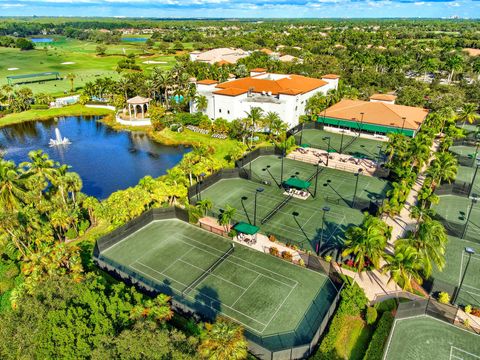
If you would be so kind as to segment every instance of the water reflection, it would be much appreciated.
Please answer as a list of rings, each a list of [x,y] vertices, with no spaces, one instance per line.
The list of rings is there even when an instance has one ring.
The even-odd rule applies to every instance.
[[[165,174],[166,170],[176,165],[188,149],[181,146],[177,147],[164,146],[150,140],[145,133],[137,132],[118,132],[97,121],[95,117],[68,117],[40,122],[27,122],[9,126],[0,129],[0,149],[6,152],[5,158],[13,160],[17,163],[27,160],[29,150],[41,149],[53,159],[72,166],[72,171],[76,171],[81,176],[84,185],[83,192],[101,198],[105,198],[113,192],[137,184],[139,179],[147,175],[155,177]],[[49,147],[48,143],[50,138],[54,138],[55,127],[59,128],[63,136],[69,138],[72,143],[64,146]]]

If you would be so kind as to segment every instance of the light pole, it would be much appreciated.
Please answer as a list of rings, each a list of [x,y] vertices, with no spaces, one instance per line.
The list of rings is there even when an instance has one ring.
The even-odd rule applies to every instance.
[[[353,208],[355,204],[356,200],[357,189],[358,187],[359,175],[362,173],[363,169],[361,168],[359,168],[357,173],[354,174],[354,175],[356,178],[355,188],[354,195],[351,208],[352,207]]]
[[[402,132],[401,133],[403,134],[405,122],[406,121],[406,117],[402,117],[403,122],[402,125]]]
[[[322,209],[323,212],[322,219],[321,236],[319,241],[317,244],[316,248],[316,252],[317,256],[318,256],[320,252],[320,248],[323,240],[324,230],[324,228],[325,216],[328,211],[330,211],[330,209],[328,206],[324,206]]]
[[[473,190],[475,183],[478,171],[480,165],[480,161],[477,159],[476,159],[477,161],[475,170],[474,174],[470,188],[468,196],[470,198],[472,195]]]
[[[343,142],[344,136],[344,132],[342,128],[341,133],[341,141],[340,146],[339,153],[342,154]]]
[[[328,140],[327,147],[327,158],[326,165],[328,168],[329,158],[330,148],[330,144],[331,138],[328,136],[324,137],[323,136],[323,141]]]
[[[200,179],[201,180],[197,181],[196,187],[197,197],[197,201],[201,201],[201,192],[199,192],[199,186],[203,183],[203,179],[206,174],[202,172],[202,173],[199,174]]]
[[[265,190],[264,189],[260,187],[256,189],[254,200],[254,226],[256,226],[256,222],[257,206],[257,195]]]
[[[460,292],[470,263],[471,257],[475,253],[474,249],[470,248],[471,247],[467,247],[463,250],[469,255],[467,263],[464,271],[462,277],[461,281],[458,288],[452,301],[452,304],[455,304],[456,301]]]
[[[359,134],[359,136],[362,130],[363,124],[364,115],[364,112],[359,113],[361,114],[360,129]]]
[[[320,165],[322,161],[323,160],[319,160],[316,166],[316,172],[315,181],[314,198],[316,198],[317,191],[318,179],[319,172],[320,168]]]
[[[299,144],[300,145],[302,145],[303,133],[304,128],[304,124],[302,121],[301,126],[300,135]]]
[[[461,237],[463,240],[465,236],[468,228],[469,221],[474,205],[477,201],[478,199],[476,195],[474,193],[471,198],[471,205],[469,210],[468,213],[465,226]]]
[[[474,157],[473,162],[473,166],[475,163],[476,160],[477,162],[477,167],[478,165],[478,159],[477,159],[479,147],[480,146],[480,142],[477,141],[476,144],[476,148]]]
[[[377,145],[378,151],[378,156],[377,165],[377,169],[380,166],[381,158],[382,145]]]

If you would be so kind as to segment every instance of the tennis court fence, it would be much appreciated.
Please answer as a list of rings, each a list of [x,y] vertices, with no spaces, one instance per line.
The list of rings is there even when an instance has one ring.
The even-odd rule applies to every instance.
[[[446,183],[442,184],[435,189],[435,193],[438,195],[448,195],[453,194],[461,196],[469,196],[472,187],[472,183],[470,182],[466,182],[458,180],[454,181],[456,182],[450,184]]]
[[[207,177],[193,185],[188,188],[188,197],[191,204],[195,204],[198,199],[199,201],[199,193],[221,180],[224,179],[240,178],[249,179],[250,177],[249,171],[245,169],[235,168],[233,169],[222,169],[215,173]]]
[[[282,155],[283,151],[279,148],[275,146],[270,146],[266,147],[261,147],[254,150],[246,154],[246,155],[239,159],[235,162],[235,166],[238,168],[243,168],[245,167],[256,159],[261,156],[274,155]]]
[[[312,354],[328,324],[331,317],[334,313],[340,298],[340,291],[344,283],[331,265],[320,258],[311,255],[303,254],[307,268],[326,274],[331,280],[319,291],[295,329],[291,331],[265,336],[260,336],[245,328],[245,335],[249,342],[249,350],[260,359],[271,360],[289,360],[305,358]],[[167,282],[157,282],[129,268],[126,264],[122,264],[110,258],[103,256],[102,252],[154,220],[177,219],[188,222],[188,212],[180,208],[165,208],[151,209],[135,219],[97,240],[94,251],[94,261],[97,266],[117,279],[137,288],[150,296],[155,296],[161,293],[172,297],[171,301],[172,309],[177,312],[198,320],[213,321],[219,313],[222,305],[218,300],[208,304],[194,297],[187,297],[186,294],[173,289]],[[330,306],[325,309],[325,301],[329,301]],[[189,287],[194,288],[193,282]],[[210,269],[206,269],[207,275]],[[226,252],[223,256],[228,256]],[[213,265],[217,264],[218,259]]]
[[[459,314],[461,310],[459,307],[448,304],[442,304],[432,298],[424,299],[399,303],[399,305],[396,312],[395,319],[396,320],[427,315],[443,321],[471,331],[477,333],[480,331],[476,325],[466,328],[463,323]],[[390,338],[393,332],[393,326],[390,333]]]
[[[475,147],[477,144],[477,140],[473,138],[468,138],[468,137],[466,138],[453,140],[453,145],[456,146],[470,146]]]
[[[287,137],[294,136],[296,137],[297,143],[300,138],[299,135],[297,138],[296,134],[300,133],[303,130],[315,129],[318,130],[323,130],[324,126],[323,123],[316,121],[308,121],[299,124],[293,127],[287,131]],[[297,145],[301,145],[298,142]]]
[[[480,230],[477,225],[471,222],[468,224],[463,224],[447,220],[439,214],[436,214],[432,217],[436,220],[440,221],[443,225],[448,235],[456,237],[465,239],[473,242],[480,243],[480,238],[478,235],[478,230]]]

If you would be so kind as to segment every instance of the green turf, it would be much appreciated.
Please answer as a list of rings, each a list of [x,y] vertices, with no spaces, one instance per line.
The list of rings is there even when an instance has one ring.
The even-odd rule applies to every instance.
[[[301,139],[302,144],[308,144],[312,147],[325,150],[328,150],[328,140],[324,140],[325,137],[330,137],[330,149],[334,149],[336,152],[340,152],[341,146],[343,149],[342,153],[346,153],[352,155],[356,155],[360,154],[368,158],[376,161],[379,157],[379,150],[378,146],[384,147],[385,142],[364,138],[358,138],[346,135],[343,136],[343,144],[342,141],[342,135],[338,133],[323,131],[325,130],[307,129],[302,131],[302,134],[296,134],[297,141]]]
[[[458,166],[457,174],[455,182],[458,184],[468,184],[472,183],[474,177],[475,169],[474,167],[462,166]],[[472,194],[479,194],[480,196],[480,172],[477,172],[477,176],[476,177],[474,186],[472,190]],[[465,185],[465,188],[467,188],[467,185]]]
[[[447,228],[450,226],[452,228],[461,229],[466,223],[468,215],[472,205],[472,201],[465,197],[453,195],[440,196],[440,200],[438,204],[432,206],[432,208]],[[466,239],[472,240],[480,242],[478,235],[480,228],[480,205],[477,201],[473,206],[470,216],[467,230],[465,236]]]
[[[387,360],[457,360],[461,359],[468,360],[476,360],[480,359],[480,336],[439,320],[426,316],[397,320],[394,325],[392,337],[388,345]]]
[[[472,160],[475,154],[476,149],[474,146],[460,145],[454,145],[449,148],[449,151],[456,155],[472,157]]]
[[[468,305],[473,305],[480,306],[480,277],[477,275],[480,274],[480,244],[454,237],[449,237],[449,241],[446,250],[446,264],[442,272],[435,268],[432,276],[435,282],[439,280],[440,284],[434,284],[434,291],[441,291],[442,283],[447,283],[453,287],[458,286],[467,264],[468,256],[465,252],[465,247],[470,247],[474,249],[477,254],[473,255],[466,273],[463,285],[457,300],[457,304]],[[453,291],[449,294],[453,296]]]
[[[356,176],[352,173],[320,166],[321,172],[318,179],[317,190],[323,198],[338,199],[340,205],[350,206],[354,197],[356,181]],[[386,192],[390,189],[390,185],[388,181],[377,177],[367,176],[359,176],[356,199],[366,201],[385,198]],[[254,178],[269,181],[275,184],[274,179],[280,182],[281,172],[281,161],[279,156],[262,156],[256,159],[252,163],[252,170]],[[303,180],[311,178],[316,171],[316,166],[314,165],[290,159],[284,159],[284,180],[294,175]],[[313,193],[315,185],[315,178],[312,177],[310,189]],[[250,169],[249,164],[244,167]],[[268,171],[262,169],[266,169],[269,165]]]
[[[141,43],[122,43],[107,46],[107,56],[96,56],[96,49],[97,43],[61,38],[57,38],[55,42],[43,45],[37,45],[36,50],[24,51],[13,48],[0,48],[0,86],[7,83],[6,76],[45,72],[58,71],[63,78],[70,72],[76,75],[74,87],[82,87],[86,82],[93,81],[97,78],[107,76],[117,79],[120,75],[115,71],[118,61],[124,59],[123,52],[124,48],[126,54],[135,53],[139,55],[135,61],[146,71],[150,71],[154,67],[171,68],[176,61],[174,56],[164,56],[158,55],[146,56]],[[31,88],[35,93],[42,92],[59,95],[66,91],[70,91],[70,82],[64,79],[57,81],[48,81],[41,83],[30,83],[24,85]],[[161,64],[143,64],[147,60],[166,62]],[[75,64],[61,64],[65,62],[74,62]],[[18,70],[8,70],[8,68],[18,68]]]
[[[180,294],[192,283],[231,246],[231,241],[179,220],[163,220],[152,222],[101,253],[101,258],[111,259],[121,265],[123,270],[132,273],[138,278],[144,277],[155,282],[158,290],[172,295],[177,299],[204,314],[221,313],[244,325],[246,329],[255,335],[264,337],[265,343],[272,347],[293,346],[296,341],[308,343],[328,310],[336,293],[334,286],[326,275],[291,264],[274,257],[237,244],[234,252],[190,292],[183,298]],[[268,336],[283,332],[287,333],[283,339],[288,339],[289,343],[279,344],[275,342],[280,338]],[[291,336],[294,331],[299,337]]]

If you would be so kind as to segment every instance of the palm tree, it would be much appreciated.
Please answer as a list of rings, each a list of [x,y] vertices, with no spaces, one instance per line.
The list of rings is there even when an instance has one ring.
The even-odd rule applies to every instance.
[[[212,360],[242,360],[247,358],[248,354],[247,348],[248,344],[244,336],[242,327],[238,325],[230,320],[221,317],[213,324],[206,324],[206,332],[198,349],[201,358]]]
[[[367,213],[361,225],[348,228],[346,235],[345,248],[342,253],[342,256],[354,255],[354,263],[359,272],[362,271],[366,263],[369,262],[373,264],[375,268],[379,268],[381,259],[382,259],[387,242],[391,234],[391,230],[389,226],[380,219]]]
[[[213,208],[213,204],[211,200],[209,199],[205,199],[198,201],[196,204],[197,209],[205,216],[209,210],[210,210]]]
[[[460,55],[456,54],[448,57],[445,63],[446,68],[450,71],[450,73],[448,77],[448,83],[450,83],[453,79],[454,73],[455,71],[459,71],[461,70],[463,66],[464,60]]]
[[[457,119],[457,120],[462,122],[463,125],[467,122],[471,124],[479,117],[477,113],[477,109],[478,107],[476,104],[472,103],[464,103],[462,107],[458,114]]]
[[[201,112],[205,112],[207,109],[208,105],[208,101],[205,95],[197,95],[195,98],[195,104],[197,111]]]
[[[419,257],[419,253],[414,247],[399,240],[395,243],[394,255],[387,253],[385,255],[386,264],[382,268],[382,272],[390,274],[389,282],[394,281],[398,284],[405,290],[411,290],[412,286],[411,282],[413,280],[421,284],[422,280],[421,274],[423,266],[421,258]]]
[[[435,159],[431,163],[427,173],[433,178],[435,183],[446,181],[450,183],[456,178],[458,167],[458,161],[452,153],[448,152],[441,152],[437,153]]]
[[[270,132],[270,135],[278,136],[278,135],[287,131],[288,125],[282,121],[278,113],[270,111],[271,112],[268,112],[264,118],[264,121]]]
[[[225,207],[220,215],[219,222],[219,224],[224,226],[226,232],[229,230],[230,223],[235,215],[236,211],[236,209],[232,207],[228,204],[226,204]]]
[[[445,253],[448,240],[445,229],[441,223],[435,220],[426,220],[420,224],[416,233],[410,238],[399,240],[401,242],[415,248],[418,252],[419,257],[422,261],[422,268],[424,277],[428,278],[431,275],[433,266],[434,264],[441,272],[445,265]]]
[[[73,73],[68,73],[66,77],[70,82],[71,87],[70,91],[73,92],[74,92],[74,81],[76,77],[77,76]]]
[[[261,122],[263,114],[263,110],[259,107],[252,107],[249,112],[246,113],[248,121],[249,121],[251,130],[251,146],[253,145],[253,141],[254,133],[256,129],[256,126]]]
[[[12,211],[18,208],[22,202],[26,191],[24,180],[25,180],[18,171],[18,170],[13,161],[7,161],[0,158],[0,207],[8,211]]]

